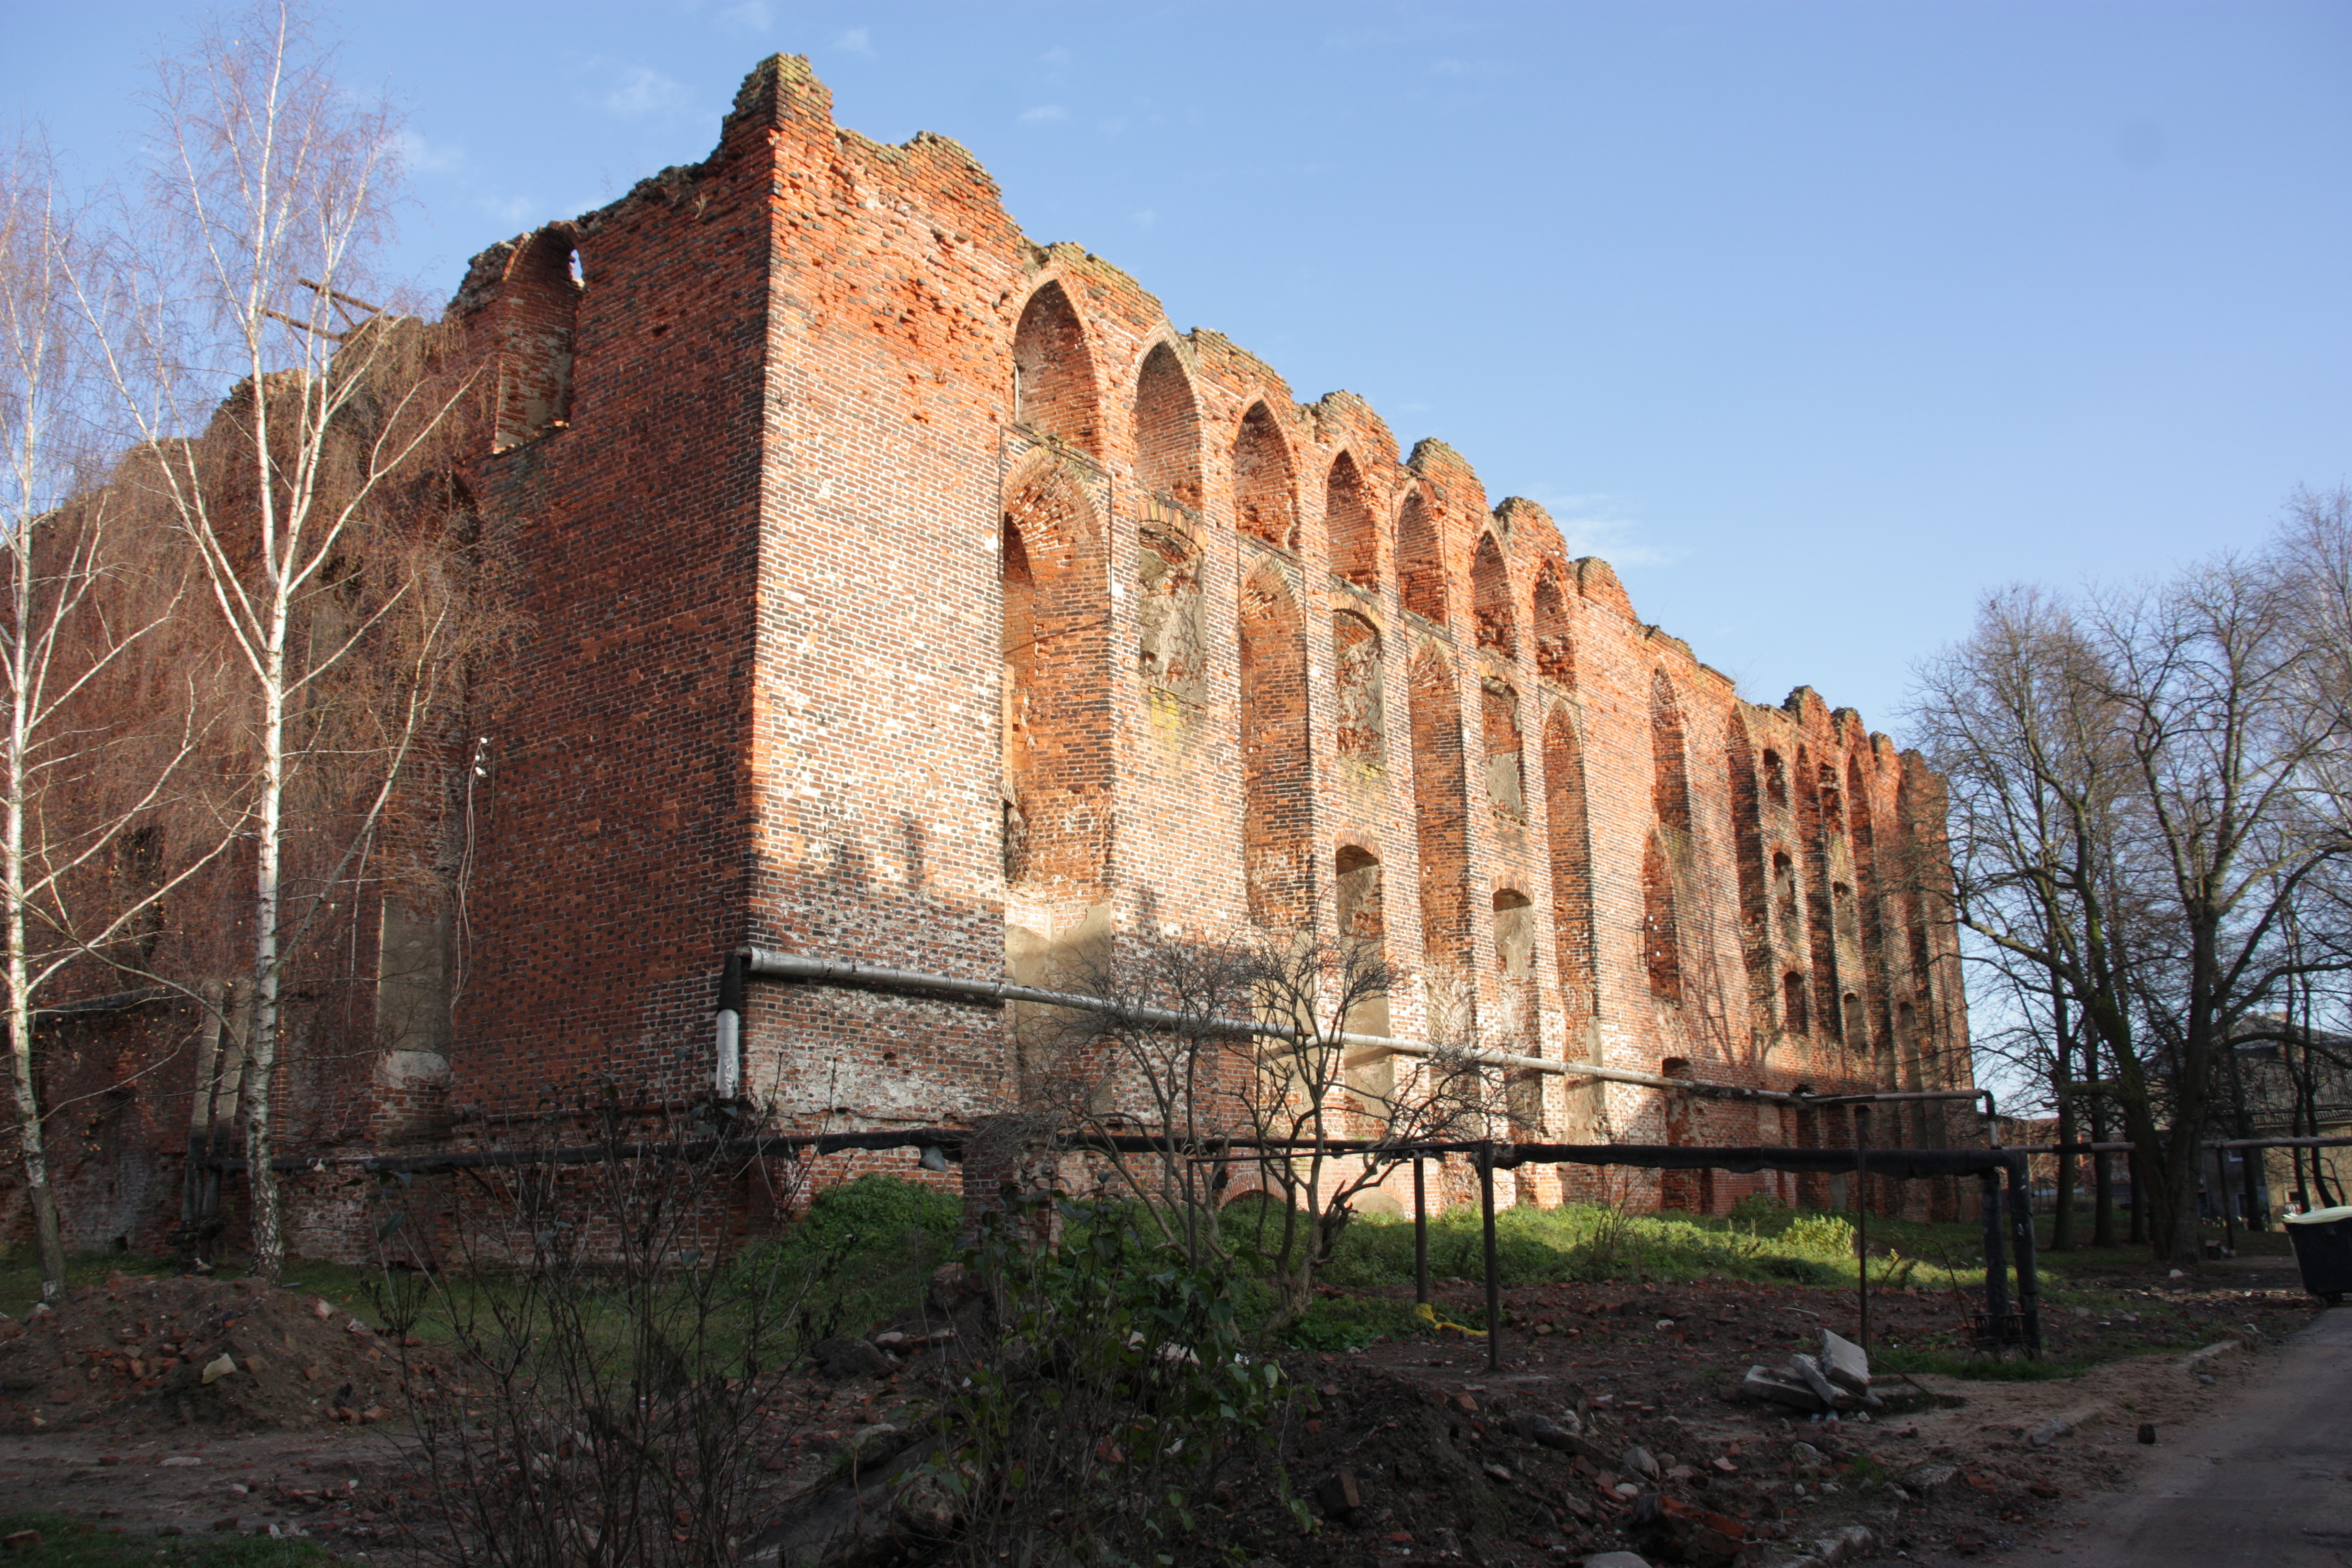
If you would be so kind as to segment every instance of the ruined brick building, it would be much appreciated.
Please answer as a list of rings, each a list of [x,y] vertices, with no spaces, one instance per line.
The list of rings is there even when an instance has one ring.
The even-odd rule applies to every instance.
[[[1348,392],[1301,404],[1274,369],[1213,331],[1177,331],[1138,282],[1076,246],[1032,244],[966,150],[929,133],[891,147],[839,128],[805,61],[773,58],[747,79],[710,158],[478,257],[450,310],[497,353],[497,413],[471,483],[515,521],[513,578],[530,629],[502,710],[482,718],[460,1000],[444,1008],[452,925],[390,910],[380,931],[378,1138],[430,1135],[437,1107],[522,1107],[541,1084],[593,1070],[684,1090],[710,1082],[719,973],[747,946],[981,979],[1033,974],[1075,936],[1138,925],[1343,929],[1379,941],[1408,977],[1374,1032],[1424,1038],[1436,1002],[1462,1009],[1488,1047],[1545,1060],[1514,1106],[1522,1136],[1695,1143],[1845,1142],[1840,1113],[1661,1089],[1641,1075],[1756,1090],[1947,1088],[1969,1082],[1964,1003],[1942,887],[1942,795],[1922,763],[1806,689],[1761,707],[1636,611],[1606,563],[1571,557],[1540,506],[1490,499],[1467,460],[1435,439],[1403,453],[1379,414]],[[1005,1105],[1016,1075],[1002,1012],[932,996],[754,981],[740,1018],[742,1080],[835,1126],[961,1124]],[[1769,1175],[1645,1189],[1671,1203],[1721,1207]],[[1941,1114],[1906,1107],[1879,1141],[1943,1140]],[[1527,1173],[1522,1196],[1557,1199],[1560,1177]]]

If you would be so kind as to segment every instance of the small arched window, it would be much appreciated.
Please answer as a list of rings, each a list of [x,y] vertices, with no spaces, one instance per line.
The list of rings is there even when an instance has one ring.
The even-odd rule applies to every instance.
[[[1498,969],[1506,978],[1532,979],[1535,973],[1536,936],[1534,912],[1530,900],[1523,893],[1508,889],[1496,891],[1493,896],[1494,936]]]
[[[1347,845],[1339,847],[1335,865],[1336,910],[1339,932],[1343,936],[1371,942],[1381,941],[1385,935],[1384,892],[1381,864],[1375,855],[1360,846]]]
[[[1785,808],[1789,803],[1788,775],[1785,763],[1778,752],[1767,749],[1762,754],[1765,769],[1767,795],[1773,804]]]
[[[1799,972],[1790,971],[1783,977],[1783,1029],[1790,1035],[1804,1035],[1811,1032],[1806,983]]]

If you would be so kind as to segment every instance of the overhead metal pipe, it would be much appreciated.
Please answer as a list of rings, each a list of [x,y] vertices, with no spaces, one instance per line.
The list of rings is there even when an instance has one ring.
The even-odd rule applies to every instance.
[[[1245,1019],[1211,1016],[994,980],[961,977],[843,960],[787,953],[751,945],[738,952],[747,975],[786,982],[956,998],[993,1005],[1019,1003],[1091,1012],[1124,1022],[1217,1038],[1275,1037],[1297,1042],[1309,1032],[1289,1026]],[[1990,1115],[1989,1090],[1900,1091],[1823,1097],[1673,1077],[1587,1061],[1565,1061],[1487,1049],[1461,1052],[1464,1060],[1549,1075],[1618,1082],[1719,1098],[1797,1105],[1908,1100],[1985,1098]],[[1349,1064],[1390,1054],[1428,1058],[1442,1054],[1440,1047],[1421,1042],[1349,1032],[1337,1037],[1343,1046],[1356,1049]],[[727,1025],[722,997],[722,1040]]]

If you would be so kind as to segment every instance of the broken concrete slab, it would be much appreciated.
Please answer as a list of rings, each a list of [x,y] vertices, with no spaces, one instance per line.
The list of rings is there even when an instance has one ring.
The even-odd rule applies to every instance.
[[[1822,1371],[1831,1381],[1857,1394],[1869,1393],[1872,1381],[1867,1353],[1859,1346],[1825,1328],[1822,1332],[1818,1362]]]
[[[1824,1408],[1837,1408],[1852,1397],[1831,1382],[1814,1357],[1800,1354],[1790,1358],[1789,1366],[1815,1394]]]
[[[1807,1414],[1817,1413],[1828,1407],[1825,1402],[1805,1381],[1791,1375],[1774,1373],[1760,1365],[1750,1366],[1738,1390],[1742,1396],[1758,1402],[1779,1404]]]

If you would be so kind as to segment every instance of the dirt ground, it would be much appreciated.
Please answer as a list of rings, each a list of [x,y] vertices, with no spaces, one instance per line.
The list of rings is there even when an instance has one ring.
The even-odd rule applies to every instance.
[[[1292,1483],[1316,1503],[1318,1531],[1303,1538],[1265,1487],[1241,1478],[1215,1530],[1255,1564],[1552,1564],[1624,1546],[1660,1563],[1769,1564],[1843,1525],[1867,1526],[1875,1546],[1857,1560],[1984,1552],[2033,1537],[2063,1499],[2128,1485],[2147,1449],[2135,1440],[2144,1422],[2165,1445],[2226,1395],[2262,1347],[2305,1325],[2317,1309],[2284,1258],[2239,1258],[2178,1279],[2142,1265],[2101,1272],[2090,1317],[2062,1304],[2049,1316],[2052,1355],[2121,1352],[2169,1339],[2175,1345],[2046,1382],[1885,1379],[1882,1391],[1908,1405],[1873,1419],[1809,1420],[1739,1401],[1732,1392],[1745,1369],[1816,1346],[1822,1327],[1854,1335],[1856,1305],[1848,1292],[1736,1281],[1526,1287],[1507,1290],[1502,1368],[1489,1371],[1484,1342],[1448,1333],[1287,1360],[1295,1382],[1310,1390],[1286,1437]],[[421,1487],[398,1453],[396,1420],[367,1425],[366,1412],[398,1408],[385,1346],[304,1297],[232,1283],[123,1281],[69,1303],[55,1319],[0,1330],[0,1492],[131,1531],[307,1534],[352,1560],[397,1558],[394,1519]],[[830,1473],[834,1451],[866,1424],[912,1419],[926,1378],[924,1354],[886,1378],[797,1378],[768,1413],[761,1512],[777,1511]],[[1951,1335],[1971,1303],[1938,1291],[1874,1298],[1873,1343],[1922,1345]],[[1476,1287],[1454,1281],[1439,1288],[1440,1315],[1475,1305]],[[204,1384],[201,1369],[224,1352],[240,1370]],[[2230,1346],[2189,1359],[2183,1343]]]

